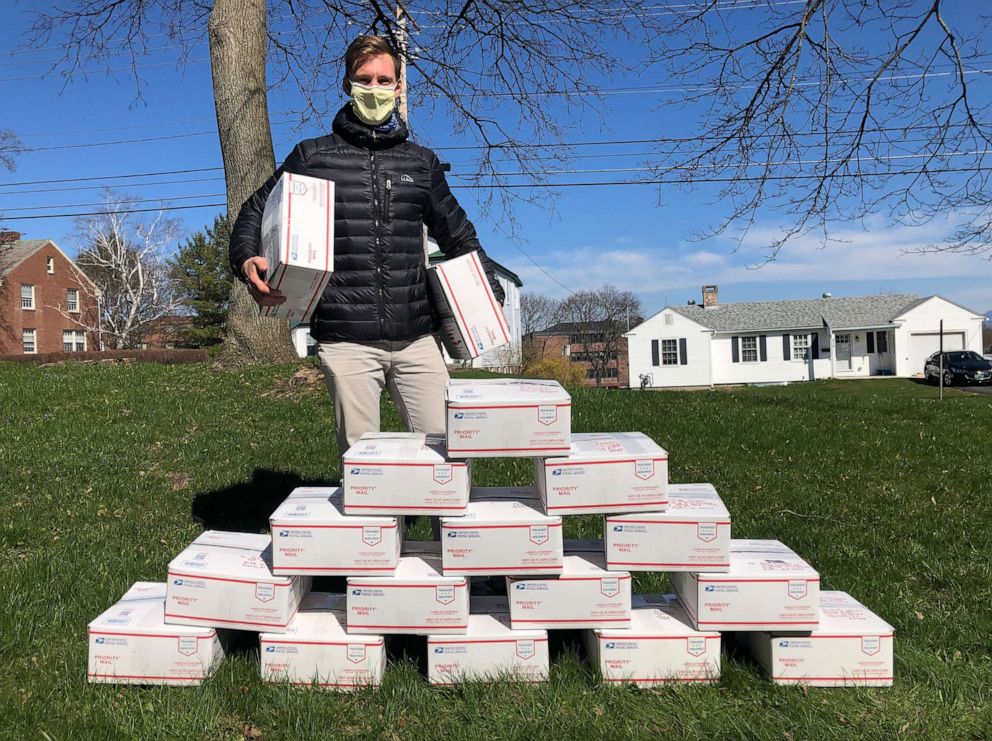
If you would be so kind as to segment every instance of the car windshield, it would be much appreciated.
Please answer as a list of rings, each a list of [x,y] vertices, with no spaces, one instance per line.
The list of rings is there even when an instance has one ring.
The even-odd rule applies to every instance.
[[[972,351],[965,351],[961,352],[952,352],[948,353],[948,359],[952,362],[972,361],[977,360],[984,360],[981,356]]]

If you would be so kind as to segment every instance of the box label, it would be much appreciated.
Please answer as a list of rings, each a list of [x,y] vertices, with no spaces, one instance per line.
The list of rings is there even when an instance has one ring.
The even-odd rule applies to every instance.
[[[433,478],[435,482],[444,485],[450,483],[453,478],[453,472],[451,464],[438,464],[434,466]]]
[[[366,545],[373,546],[378,545],[382,539],[382,528],[378,526],[364,526],[362,529],[362,540]]]
[[[451,604],[455,598],[455,587],[451,585],[446,586],[435,586],[435,595],[436,601],[443,605]]]
[[[540,405],[538,408],[538,421],[544,425],[550,425],[556,423],[558,418],[557,406],[553,405]]]
[[[697,538],[701,541],[706,542],[710,542],[716,539],[717,535],[717,527],[716,523],[705,523],[701,522],[697,524]]]
[[[615,577],[605,577],[601,579],[601,592],[604,596],[612,598],[618,595],[620,591],[620,587],[619,578]]]
[[[655,473],[653,460],[640,460],[635,462],[635,476],[640,479],[645,480],[653,477]]]
[[[548,541],[549,537],[549,529],[547,525],[534,525],[530,527],[530,541],[535,544],[542,545]]]
[[[876,655],[881,649],[881,645],[880,637],[876,636],[862,636],[861,641],[861,648],[862,652],[868,655]]]
[[[197,651],[197,645],[198,639],[194,636],[180,636],[178,639],[178,649],[179,653],[185,656],[189,656],[194,655]]]
[[[706,652],[706,638],[699,636],[691,636],[686,638],[687,644],[687,652],[693,656],[699,656]]]
[[[532,638],[527,640],[516,640],[516,655],[523,660],[531,659],[536,653],[535,641]]]
[[[274,598],[274,585],[270,583],[256,583],[255,594],[256,599],[262,602],[271,602]]]
[[[365,661],[367,653],[366,652],[366,644],[361,644],[355,645],[349,644],[347,647],[347,658],[349,662],[356,663],[360,663]]]
[[[807,588],[807,584],[805,580],[790,580],[788,584],[788,592],[790,597],[796,600],[800,600],[806,597],[808,592]]]

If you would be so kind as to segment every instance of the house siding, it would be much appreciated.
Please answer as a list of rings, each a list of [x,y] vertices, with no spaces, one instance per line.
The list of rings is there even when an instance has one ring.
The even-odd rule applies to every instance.
[[[628,387],[639,388],[641,373],[649,376],[648,387],[685,387],[710,386],[713,382],[710,371],[711,349],[711,331],[673,311],[665,309],[654,315],[626,335],[629,372]],[[652,341],[659,341],[659,353],[662,339],[685,339],[686,363],[666,366],[653,363]],[[666,323],[666,316],[670,318],[670,323]]]
[[[63,330],[81,330],[80,325],[60,312],[67,308],[67,289],[78,289],[79,322],[96,327],[98,306],[92,287],[79,273],[79,268],[62,254],[51,242],[36,251],[5,275],[0,282],[0,355],[23,354],[22,335],[23,329],[34,329],[36,333],[36,351],[40,353],[63,352]],[[22,309],[20,301],[22,284],[34,285],[35,309]],[[95,331],[86,332],[86,351],[99,351],[99,334]],[[47,267],[49,257],[54,261],[54,272],[49,275]]]
[[[817,331],[797,329],[793,331],[744,332],[729,334],[721,333],[714,336],[712,342],[713,372],[714,384],[779,383],[811,380],[812,374],[810,360],[797,360],[792,357],[791,334],[817,334],[822,357],[828,356],[823,350],[827,345],[827,334],[824,330]],[[762,336],[766,337],[766,361],[744,362],[742,352],[740,362],[733,362],[733,337]],[[786,333],[790,335],[790,360],[784,359],[783,337]]]
[[[933,296],[895,319],[901,326],[895,330],[896,374],[900,376],[911,377],[922,374],[923,367],[911,367],[910,358],[912,334],[938,333],[940,329],[940,321],[944,320],[944,334],[964,333],[964,349],[982,353],[982,317],[958,306],[938,296]]]

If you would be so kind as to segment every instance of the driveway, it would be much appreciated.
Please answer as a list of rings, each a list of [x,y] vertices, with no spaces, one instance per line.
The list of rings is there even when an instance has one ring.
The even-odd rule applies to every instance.
[[[965,391],[978,394],[992,395],[992,385],[985,385],[981,386],[973,385],[967,386],[958,386],[952,387]]]

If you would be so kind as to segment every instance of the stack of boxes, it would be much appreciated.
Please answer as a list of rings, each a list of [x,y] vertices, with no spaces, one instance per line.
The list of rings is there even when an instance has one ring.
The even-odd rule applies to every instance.
[[[720,678],[721,633],[735,632],[777,683],[886,686],[892,683],[892,628],[844,593],[820,591],[817,571],[779,541],[731,539],[731,516],[711,484],[668,484],[668,455],[654,440],[639,432],[571,434],[570,397],[556,382],[509,380],[451,381],[447,393],[447,434],[381,433],[367,435],[343,455],[342,487],[295,489],[270,517],[271,535],[205,532],[169,564],[167,585],[139,584],[90,626],[90,676],[92,681],[197,683],[207,676],[222,656],[214,628],[258,631],[263,680],[343,689],[380,684],[384,672],[386,635],[425,635],[428,680],[438,685],[500,677],[529,682],[546,680],[549,672],[548,630],[583,630],[590,659],[605,682],[647,686],[675,682],[714,682]],[[534,457],[533,487],[472,488],[472,459],[493,456]],[[565,540],[563,518],[577,514],[604,515],[603,540]],[[402,542],[404,515],[439,516],[440,541]],[[633,572],[668,572],[676,595],[636,594]],[[470,578],[505,578],[506,596],[470,596]],[[312,576],[347,576],[346,594],[309,592]]]

